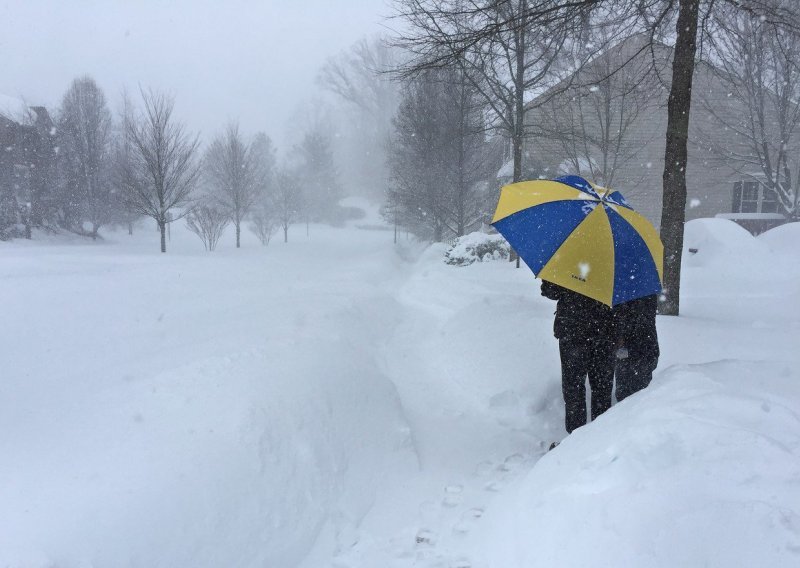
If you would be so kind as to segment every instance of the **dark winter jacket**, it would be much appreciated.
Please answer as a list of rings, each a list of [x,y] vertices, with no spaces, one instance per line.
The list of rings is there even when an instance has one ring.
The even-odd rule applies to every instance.
[[[613,310],[614,325],[619,344],[631,351],[635,351],[638,355],[657,360],[660,354],[656,326],[656,317],[658,302],[658,295],[652,295],[616,305]]]
[[[613,310],[600,302],[546,281],[542,281],[541,290],[542,295],[557,302],[554,326],[554,336],[560,340],[569,341],[605,341],[615,343]]]

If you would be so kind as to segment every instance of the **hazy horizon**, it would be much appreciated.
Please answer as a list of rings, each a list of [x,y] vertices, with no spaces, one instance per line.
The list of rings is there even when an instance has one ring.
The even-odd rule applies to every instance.
[[[55,110],[73,78],[90,74],[104,90],[111,110],[117,112],[123,89],[138,97],[138,86],[166,92],[176,97],[176,113],[192,131],[199,132],[204,140],[222,129],[227,122],[238,119],[245,133],[266,132],[279,147],[285,145],[291,116],[297,112],[299,102],[317,97],[316,74],[327,58],[336,54],[363,37],[382,32],[381,19],[389,12],[385,0],[343,0],[335,3],[317,0],[297,4],[285,1],[258,1],[236,0],[220,2],[178,0],[167,3],[145,0],[136,3],[81,0],[68,3],[33,1],[0,3],[0,18],[7,22],[0,43],[5,68],[0,76],[0,93]]]

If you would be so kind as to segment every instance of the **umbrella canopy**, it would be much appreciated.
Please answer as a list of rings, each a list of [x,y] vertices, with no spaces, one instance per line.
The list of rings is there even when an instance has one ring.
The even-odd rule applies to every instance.
[[[506,239],[536,276],[611,306],[660,292],[663,266],[663,246],[656,230],[648,220],[632,209],[619,192],[595,186],[579,176],[566,176],[552,180],[539,180],[514,183],[503,187],[492,224]]]

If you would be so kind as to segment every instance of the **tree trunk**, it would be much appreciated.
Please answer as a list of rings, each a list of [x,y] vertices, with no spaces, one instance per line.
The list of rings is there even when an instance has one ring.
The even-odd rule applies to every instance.
[[[132,236],[133,234],[133,224],[132,222],[128,222],[128,232],[129,236]]]
[[[443,238],[443,229],[441,225],[437,223],[434,228],[434,236],[433,238],[434,242],[441,242]]]
[[[660,313],[667,315],[679,315],[680,278],[687,191],[686,184],[686,173],[689,121],[693,73],[695,64],[699,0],[680,0],[679,13],[676,28],[677,34],[674,57],[671,89],[668,102],[668,113],[664,170],[661,227],[661,236],[664,246],[664,273],[663,277],[664,297],[660,305]]]
[[[284,231],[284,242],[287,243],[288,243],[288,226],[284,225],[283,229]]]
[[[525,38],[527,22],[523,21],[521,26],[516,32],[516,59],[515,110],[514,131],[512,137],[514,167],[513,176],[513,182],[519,182],[522,178],[523,149],[524,137],[524,119],[525,115],[524,100],[525,93],[524,84],[525,62],[526,57],[525,46]],[[516,268],[520,268],[520,260],[519,255],[512,247],[509,261],[515,261]]]
[[[519,182],[522,178],[523,146],[524,139],[525,95],[525,63],[526,59],[525,40],[527,21],[523,21],[515,33],[515,61],[516,67],[514,101],[514,119],[512,139],[514,167],[513,176],[513,182]]]
[[[235,224],[236,240],[236,248],[240,248],[240,223],[238,220]]]
[[[161,251],[162,253],[166,253],[166,222],[159,221],[158,224],[160,233]]]

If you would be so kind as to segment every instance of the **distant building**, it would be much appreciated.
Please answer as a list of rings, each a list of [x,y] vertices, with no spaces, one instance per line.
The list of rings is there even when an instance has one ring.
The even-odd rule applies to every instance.
[[[33,106],[21,109],[0,108],[0,237],[9,237],[19,225],[30,238],[30,227],[41,225],[46,213],[47,201],[55,175],[57,150],[55,125],[45,107]],[[8,107],[9,97],[2,97],[0,101]]]

